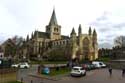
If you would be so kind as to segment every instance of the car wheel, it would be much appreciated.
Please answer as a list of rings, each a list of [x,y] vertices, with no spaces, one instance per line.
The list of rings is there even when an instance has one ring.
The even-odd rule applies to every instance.
[[[82,75],[86,76],[86,72]]]
[[[23,67],[27,69],[28,67],[27,66]]]
[[[17,67],[20,68],[20,66]]]

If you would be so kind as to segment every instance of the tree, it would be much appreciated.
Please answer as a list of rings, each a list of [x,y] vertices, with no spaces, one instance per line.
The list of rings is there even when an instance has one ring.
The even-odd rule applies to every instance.
[[[19,54],[19,51],[23,44],[24,39],[23,38],[18,36],[14,36],[14,37],[8,39],[4,42],[5,48],[5,54],[6,56],[10,56],[10,54],[12,58],[13,57]]]
[[[8,39],[5,43],[5,54],[4,52],[5,56],[9,57],[8,56],[14,57],[12,56],[14,56],[16,51],[14,42],[10,39]]]
[[[125,36],[119,36],[115,38],[114,41],[115,46],[124,47],[125,45]]]

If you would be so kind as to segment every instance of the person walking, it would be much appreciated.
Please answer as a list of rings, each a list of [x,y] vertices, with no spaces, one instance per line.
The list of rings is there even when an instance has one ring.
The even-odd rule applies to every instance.
[[[41,66],[39,65],[37,69],[38,74],[42,73],[41,72]]]
[[[112,68],[111,67],[108,69],[110,77],[112,76]]]
[[[124,77],[125,75],[125,68],[123,69],[122,70],[122,77]]]

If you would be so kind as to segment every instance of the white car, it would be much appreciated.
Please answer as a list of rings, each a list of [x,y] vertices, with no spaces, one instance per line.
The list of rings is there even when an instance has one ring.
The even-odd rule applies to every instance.
[[[73,67],[70,74],[72,75],[70,76],[85,76],[86,75],[86,71],[83,67],[79,67],[75,66],[76,67]]]
[[[92,64],[95,65],[96,68],[105,68],[106,66],[107,65],[100,61],[93,61]]]
[[[24,63],[19,63],[19,66],[17,67],[22,68],[29,68],[31,66],[26,62],[22,62]]]
[[[19,64],[12,64],[11,67],[16,68],[18,68]]]
[[[15,64],[11,65],[11,67],[18,68],[29,68],[31,66],[26,62],[22,62],[24,63]]]

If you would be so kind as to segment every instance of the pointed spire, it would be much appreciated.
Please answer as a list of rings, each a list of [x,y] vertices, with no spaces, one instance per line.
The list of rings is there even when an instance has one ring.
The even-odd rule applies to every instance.
[[[29,35],[27,35],[26,41],[29,41]]]
[[[71,34],[71,35],[75,34],[76,36],[76,33],[74,27],[73,28]]]
[[[96,30],[94,28],[93,35],[93,36],[97,36]]]
[[[35,37],[34,36],[34,33],[32,31],[31,38]]]
[[[54,7],[53,11],[49,24],[50,25],[58,25],[55,12],[55,8]]]
[[[88,30],[90,36],[92,34],[91,25],[89,28],[89,32]]]
[[[78,33],[81,34],[82,32],[81,24],[79,24]]]

